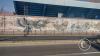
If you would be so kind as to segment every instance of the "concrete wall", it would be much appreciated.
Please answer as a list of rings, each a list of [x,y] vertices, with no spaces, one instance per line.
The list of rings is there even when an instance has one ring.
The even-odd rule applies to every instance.
[[[5,16],[5,18],[2,16],[0,16],[0,35],[22,35],[26,34],[31,35],[96,35],[100,34],[100,20],[92,20],[88,19],[76,18],[64,18],[48,17],[36,17],[24,16],[26,17],[22,16]]]

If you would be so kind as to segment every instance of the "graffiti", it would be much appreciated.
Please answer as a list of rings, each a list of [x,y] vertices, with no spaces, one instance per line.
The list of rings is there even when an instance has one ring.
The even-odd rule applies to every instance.
[[[72,24],[71,27],[72,31],[79,31],[77,32],[82,31],[87,31],[91,28],[91,24],[88,22],[81,24]]]
[[[28,20],[24,18],[20,19],[18,19],[17,22],[18,25],[26,29],[23,30],[26,32],[32,32],[32,30],[33,28],[38,29],[42,29],[40,28],[46,27],[47,28],[46,24],[47,25],[50,24],[58,31],[63,31],[67,29],[68,23],[67,21],[60,24],[58,23],[55,22],[57,21],[53,22],[48,20],[50,19],[46,20],[47,19],[43,20],[42,19],[40,20],[41,19],[33,21],[32,20]],[[49,25],[49,27],[50,27],[50,26]]]
[[[68,23],[69,22],[64,22],[60,24],[53,24],[53,26],[57,29],[55,30],[62,31],[63,31],[67,29]]]
[[[83,23],[85,24],[83,25],[85,29],[86,30],[91,29],[89,28],[93,26],[88,22],[85,22],[87,23]]]
[[[42,29],[40,28],[45,27],[48,22],[46,21],[48,20],[38,20],[36,21],[28,20],[24,18],[20,19],[18,19],[17,22],[18,25],[24,28],[24,32],[32,32],[32,31],[33,28],[38,29]]]
[[[32,26],[33,21],[29,21],[24,18],[20,19],[17,19],[17,24],[22,27],[24,28],[24,32],[27,32],[28,35],[30,31],[31,32],[32,32],[33,24]]]
[[[68,33],[73,32],[77,33],[80,32],[78,33],[83,32],[84,33],[88,31],[89,33],[94,32],[95,33],[99,33],[100,31],[100,21],[96,21],[95,19],[95,21],[89,20],[83,20],[79,19],[81,20],[77,19],[79,20],[76,19],[72,20],[74,19],[66,18],[68,19],[64,18],[63,19],[61,18],[62,19],[47,17],[25,17],[19,16],[21,17],[16,16],[12,16],[8,17],[9,16],[5,17],[6,19],[7,20],[2,19],[2,16],[0,19],[0,28],[2,32],[2,29],[5,29],[5,31],[15,31],[15,34],[19,34],[20,33],[24,34],[24,32],[27,34],[35,34],[36,31],[36,34],[41,33],[45,34],[44,33],[44,32],[48,33],[48,34],[52,32],[56,33],[54,34],[59,33],[63,33],[61,32],[65,33],[70,32]],[[4,21],[6,25],[4,27]],[[21,32],[18,32],[19,31]]]
[[[98,29],[99,31],[100,29],[100,22],[94,25],[96,26],[94,28]]]
[[[68,25],[69,21],[67,19],[63,21],[62,21],[58,19],[59,20],[46,19],[42,19],[32,20],[28,20],[28,18],[22,18],[20,19],[21,18],[17,19],[17,24],[22,27],[24,28],[24,32],[32,32],[33,29],[37,29],[42,31],[43,27],[45,31],[47,28],[50,28],[49,30],[55,29],[53,30],[57,31],[63,31],[70,30],[68,28],[69,24]],[[78,23],[70,23],[71,24],[70,28],[72,33],[72,31],[75,32],[85,32],[94,27],[95,28],[99,30],[100,28],[99,24],[100,25],[98,22],[95,26],[92,22],[92,25],[90,22],[86,22],[82,23],[80,22]],[[50,25],[51,26],[48,25],[49,23]],[[93,27],[93,25],[94,25],[94,26]],[[48,27],[48,26],[49,26],[50,27]],[[46,29],[45,30],[45,28],[46,28]]]
[[[47,23],[48,25],[48,21],[46,20],[40,20],[36,21],[33,21],[33,26],[36,28],[40,29],[41,27],[45,27],[46,25]]]

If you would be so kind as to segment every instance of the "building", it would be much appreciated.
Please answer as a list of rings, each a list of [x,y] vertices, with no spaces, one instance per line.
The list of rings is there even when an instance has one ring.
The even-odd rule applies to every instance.
[[[57,16],[64,17],[78,18],[82,18],[95,19],[100,19],[100,3],[95,2],[98,0],[93,1],[93,0],[92,1],[88,0],[87,1],[75,0],[14,0],[14,3],[16,14],[21,15],[37,16],[41,16],[54,17],[59,17]]]

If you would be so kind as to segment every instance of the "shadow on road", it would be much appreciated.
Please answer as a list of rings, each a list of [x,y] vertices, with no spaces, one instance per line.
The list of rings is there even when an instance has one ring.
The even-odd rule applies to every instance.
[[[100,44],[98,43],[96,44],[92,44],[92,47],[99,51],[100,51]]]

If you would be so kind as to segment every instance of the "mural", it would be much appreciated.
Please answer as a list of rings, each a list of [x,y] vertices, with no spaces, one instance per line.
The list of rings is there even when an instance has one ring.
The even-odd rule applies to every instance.
[[[33,28],[38,29],[39,29],[46,26],[47,22],[48,24],[47,20],[40,20],[36,21],[28,20],[25,18],[18,18],[17,21],[17,23],[19,26],[24,28],[24,32],[27,32],[28,35],[28,32],[32,32]]]
[[[48,32],[63,33],[72,32],[72,33],[76,32],[74,33],[78,32],[76,33],[81,32],[93,32],[100,33],[100,20],[90,20],[78,19],[64,18],[58,19],[60,18],[46,17],[30,17],[16,16],[6,16],[8,17],[4,17],[7,19],[2,19],[4,18],[0,17],[0,31],[2,34],[1,30],[5,30],[5,32],[13,31],[15,34],[19,34],[15,32],[19,32],[20,34],[26,32],[27,35],[31,33],[30,32],[33,34],[35,34],[35,32],[42,32],[46,31],[48,34]]]
[[[52,31],[53,27],[56,31],[62,31],[66,30],[68,25],[68,21],[63,21],[62,23],[60,19],[60,22],[59,20],[55,20],[55,21],[51,19],[44,19],[34,20],[36,21],[29,20],[25,18],[18,18],[17,21],[18,26],[23,27],[25,32],[32,32],[33,28],[36,29],[48,28],[49,27],[50,27]],[[49,25],[49,26],[48,27],[48,25]],[[45,30],[46,30],[47,29],[45,29]]]

